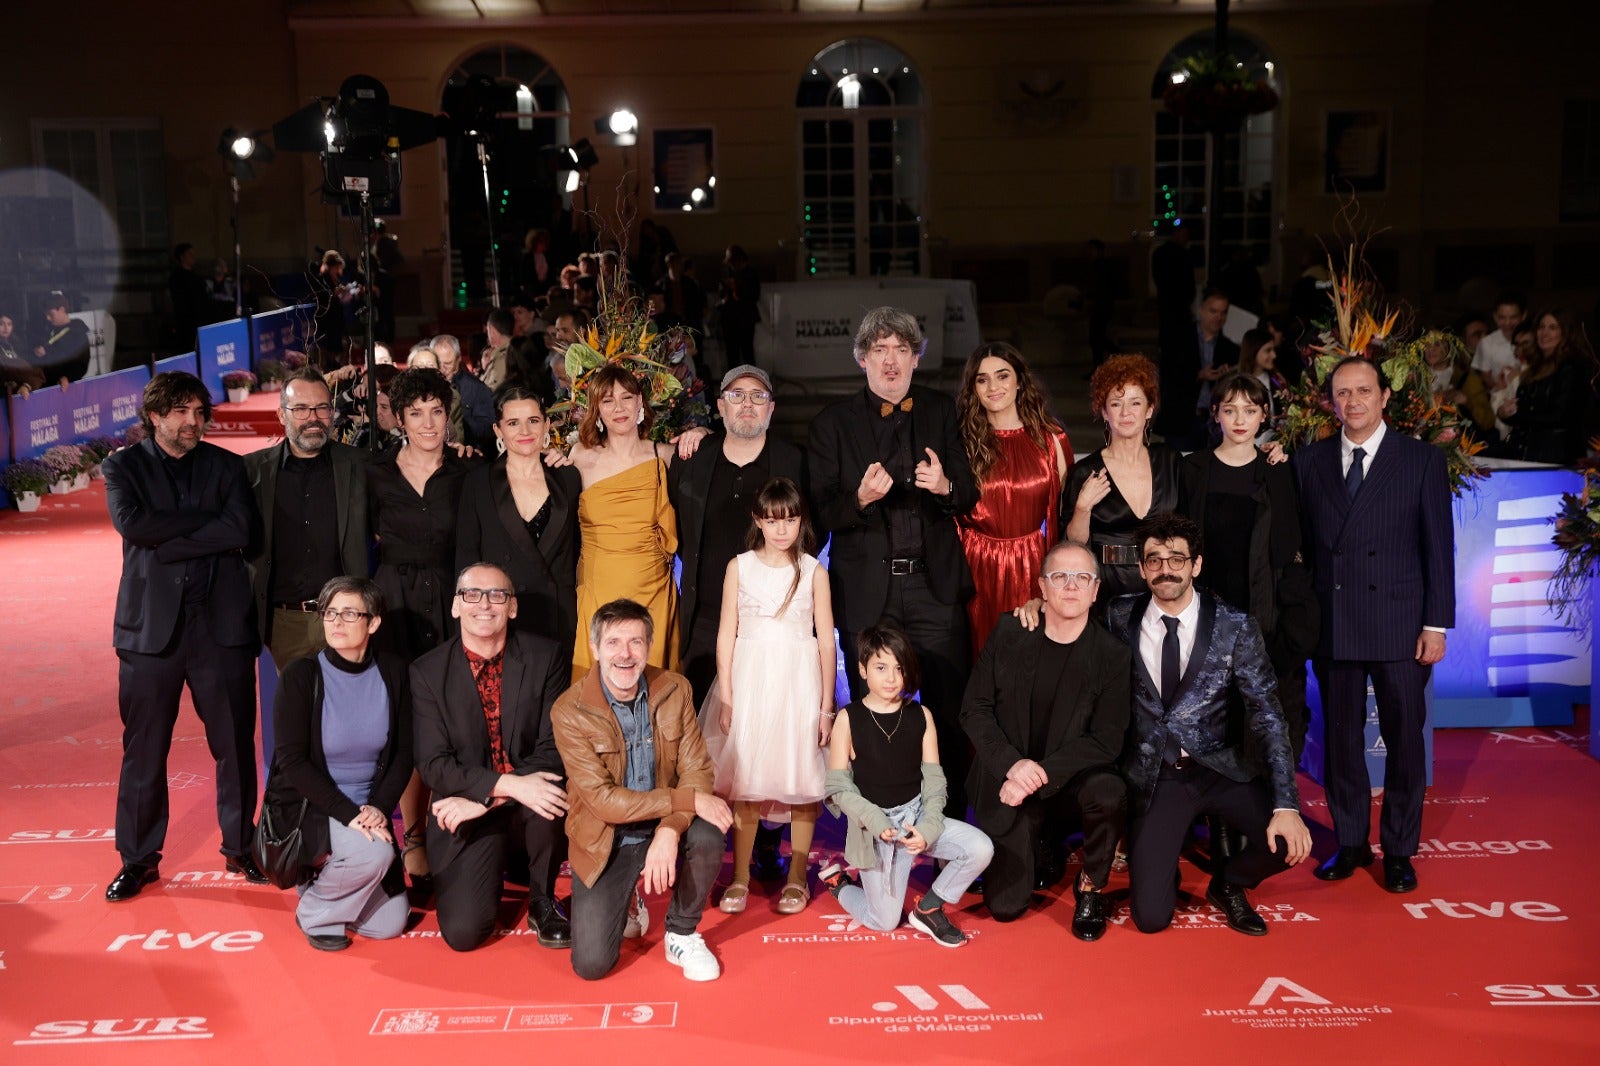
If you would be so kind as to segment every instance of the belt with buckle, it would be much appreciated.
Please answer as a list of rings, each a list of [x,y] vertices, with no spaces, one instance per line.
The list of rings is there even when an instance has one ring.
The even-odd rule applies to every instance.
[[[889,562],[891,576],[904,576],[924,572],[928,569],[925,560],[918,558],[891,558]]]
[[[1135,565],[1139,564],[1138,549],[1135,545],[1110,544],[1102,544],[1099,548],[1100,562],[1109,565]]]
[[[320,604],[315,600],[303,600],[305,601],[281,602],[274,602],[272,606],[276,610],[284,610],[302,613],[318,613],[321,609]]]

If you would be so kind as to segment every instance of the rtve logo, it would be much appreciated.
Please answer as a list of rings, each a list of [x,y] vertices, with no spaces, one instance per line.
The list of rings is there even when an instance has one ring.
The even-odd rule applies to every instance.
[[[117,936],[105,950],[109,953],[119,952],[126,946],[138,944],[143,951],[161,951],[175,947],[179,950],[196,950],[206,946],[219,953],[234,953],[248,951],[264,940],[264,933],[254,930],[244,930],[225,932],[212,931],[196,935],[181,931],[176,933],[160,928],[151,932],[127,934]]]
[[[201,1015],[151,1018],[109,1018],[86,1020],[62,1020],[42,1022],[35,1025],[27,1038],[13,1040],[14,1045],[75,1044],[173,1040],[210,1039],[214,1034],[205,1028],[207,1019]]]
[[[1502,919],[1508,915],[1526,920],[1540,922],[1559,922],[1568,920],[1556,904],[1537,901],[1518,901],[1509,903],[1497,901],[1484,905],[1466,901],[1453,902],[1435,898],[1427,902],[1402,904],[1414,919],[1427,919],[1433,916],[1427,912],[1436,911],[1439,916],[1454,919],[1474,919],[1479,917]]]

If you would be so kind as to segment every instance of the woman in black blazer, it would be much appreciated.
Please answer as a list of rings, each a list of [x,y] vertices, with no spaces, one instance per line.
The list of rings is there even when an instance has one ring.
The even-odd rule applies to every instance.
[[[555,641],[569,657],[573,651],[577,624],[576,570],[580,541],[577,501],[583,487],[577,470],[569,466],[548,469],[541,458],[548,441],[548,423],[538,394],[515,384],[497,390],[495,434],[504,452],[498,460],[469,474],[462,489],[456,535],[456,571],[478,562],[494,563],[510,576],[517,598],[517,611],[512,626]]]
[[[364,577],[335,577],[325,585],[319,598],[327,647],[315,655],[294,660],[284,669],[275,698],[276,748],[265,803],[276,809],[294,811],[304,798],[302,857],[317,868],[313,879],[298,887],[297,923],[313,948],[332,952],[350,947],[349,930],[374,939],[394,938],[404,932],[409,912],[402,865],[389,818],[413,772],[412,725],[407,666],[401,659],[372,653],[371,638],[381,624],[385,598],[376,583]]]

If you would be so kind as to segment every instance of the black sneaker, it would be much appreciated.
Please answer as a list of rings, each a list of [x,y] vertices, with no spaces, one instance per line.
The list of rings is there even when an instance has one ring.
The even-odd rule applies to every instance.
[[[944,912],[942,906],[932,911],[924,911],[915,905],[908,915],[907,921],[913,928],[926,934],[941,946],[953,948],[963,946],[966,942],[966,938],[953,924]]]
[[[819,881],[836,900],[844,887],[851,885],[859,885],[859,881],[849,875],[842,863],[835,862],[821,869],[818,875]]]

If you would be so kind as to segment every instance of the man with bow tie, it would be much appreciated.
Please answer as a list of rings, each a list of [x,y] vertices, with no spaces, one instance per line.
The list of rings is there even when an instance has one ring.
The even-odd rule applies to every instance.
[[[879,622],[896,626],[907,633],[923,669],[922,702],[934,716],[950,791],[946,811],[964,818],[969,747],[958,720],[970,664],[964,605],[974,590],[959,540],[954,519],[974,507],[979,497],[958,429],[956,405],[951,397],[911,381],[926,342],[915,316],[901,309],[882,307],[867,312],[854,339],[854,357],[866,374],[866,388],[826,408],[811,425],[808,444],[810,488],[818,527],[833,535],[830,552],[834,608],[843,647],[853,647],[857,633]],[[866,690],[856,671],[847,671],[853,694],[859,698]]]

